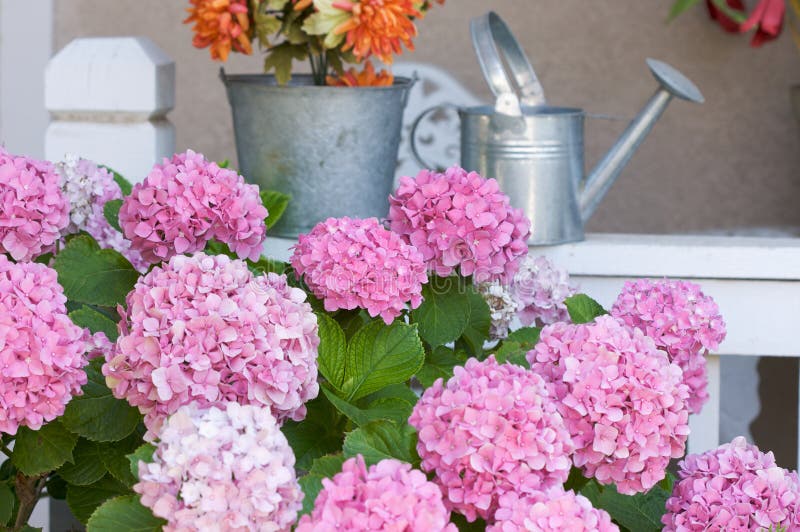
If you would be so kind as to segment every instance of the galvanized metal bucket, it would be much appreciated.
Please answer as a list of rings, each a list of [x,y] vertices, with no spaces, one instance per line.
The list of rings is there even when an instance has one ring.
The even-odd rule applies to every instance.
[[[293,238],[308,231],[317,223],[329,217],[384,217],[388,211],[388,196],[392,191],[405,105],[414,80],[396,77],[393,87],[344,87],[314,86],[311,76],[296,75],[288,85],[280,86],[272,75],[227,75],[221,70],[220,76],[226,87],[232,111],[240,172],[249,181],[267,189],[277,190],[292,196],[289,207],[279,222],[271,231],[273,235]]]

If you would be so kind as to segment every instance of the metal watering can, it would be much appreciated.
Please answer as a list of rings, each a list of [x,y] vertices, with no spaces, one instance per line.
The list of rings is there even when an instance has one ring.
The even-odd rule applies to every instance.
[[[659,84],[659,88],[588,177],[584,177],[584,122],[586,114],[582,109],[548,106],[540,83],[524,51],[500,17],[492,12],[471,22],[472,40],[484,75],[496,97],[495,106],[457,107],[461,123],[461,167],[495,178],[514,206],[522,209],[532,222],[530,245],[550,245],[583,240],[584,225],[592,215],[635,151],[674,97],[701,104],[705,100],[698,88],[680,72],[663,62],[648,59],[647,64]],[[412,124],[411,147],[417,161],[424,167],[432,167],[423,161],[417,149],[416,131],[423,118],[443,106],[437,106],[423,112]],[[501,54],[513,78],[513,86],[504,65]]]

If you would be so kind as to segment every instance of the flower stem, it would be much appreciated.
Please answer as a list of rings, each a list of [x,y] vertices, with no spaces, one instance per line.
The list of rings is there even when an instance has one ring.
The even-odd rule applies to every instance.
[[[31,477],[18,473],[16,478],[15,487],[15,491],[20,502],[19,508],[13,529],[13,531],[21,531],[27,523],[40,497],[40,495],[46,484],[47,474]]]

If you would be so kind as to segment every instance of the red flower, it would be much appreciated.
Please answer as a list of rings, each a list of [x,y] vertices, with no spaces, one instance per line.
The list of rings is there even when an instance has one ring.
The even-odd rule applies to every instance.
[[[747,19],[743,22],[736,22],[715,6],[712,0],[706,0],[710,17],[715,20],[727,31],[734,33],[745,33],[757,27],[756,33],[751,41],[751,46],[758,47],[765,43],[778,37],[782,30],[786,7],[784,0],[761,0]],[[745,7],[742,0],[726,0],[728,7],[745,14]]]

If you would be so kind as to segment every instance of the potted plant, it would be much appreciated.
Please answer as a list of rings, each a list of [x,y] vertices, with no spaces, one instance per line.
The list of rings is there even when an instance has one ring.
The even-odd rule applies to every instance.
[[[192,24],[195,35],[193,43],[198,48],[209,48],[212,59],[225,62],[231,52],[252,54],[257,47],[265,52],[264,74],[228,75],[221,70],[232,110],[239,166],[249,181],[288,194],[295,199],[274,231],[292,237],[309,230],[315,223],[330,216],[385,216],[385,200],[393,183],[405,104],[414,80],[394,77],[386,68],[376,71],[373,60],[390,66],[394,56],[412,48],[417,31],[415,23],[432,6],[428,0],[192,0],[186,23]],[[296,64],[308,62],[311,74],[293,74]]]

